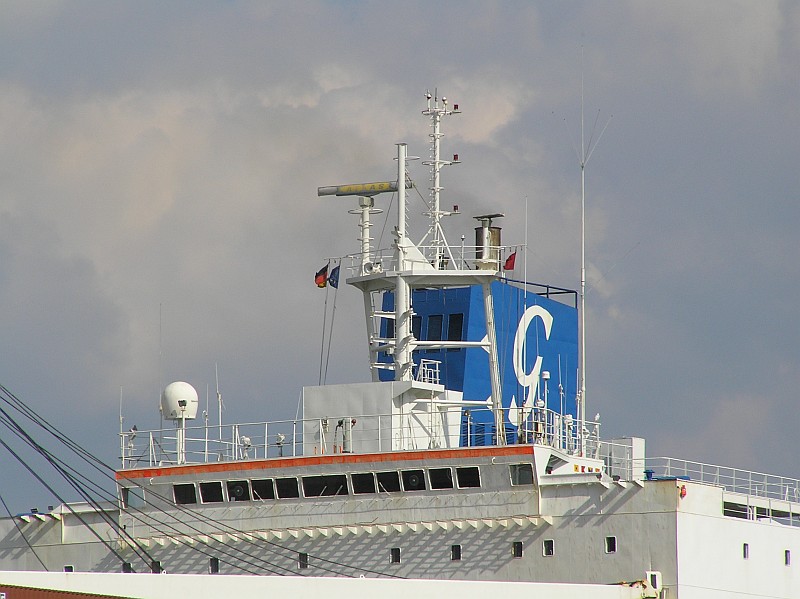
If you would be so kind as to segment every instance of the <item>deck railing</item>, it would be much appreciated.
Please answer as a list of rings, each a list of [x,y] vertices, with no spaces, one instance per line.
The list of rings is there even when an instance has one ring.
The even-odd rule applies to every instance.
[[[438,406],[432,401],[423,409],[409,409],[402,413],[370,415],[351,415],[336,417],[232,424],[222,427],[212,424],[179,428],[179,423],[168,429],[120,432],[121,461],[123,469],[152,466],[231,461],[319,454],[383,452],[470,446],[488,446],[497,444],[494,415],[488,407],[471,405],[465,409],[449,404]],[[530,443],[546,444],[571,454],[577,454],[581,447],[577,422],[572,416],[564,416],[543,408],[521,409],[505,409],[507,444]],[[591,422],[586,429],[586,456],[596,457],[600,455],[599,422]]]
[[[455,270],[474,269],[479,262],[486,270],[501,270],[507,256],[514,251],[517,247],[501,246],[489,246],[485,248],[478,246],[452,246],[418,245],[417,247],[427,259],[434,263],[437,255],[439,259],[438,270]],[[374,249],[369,256],[371,272],[377,272],[379,268],[384,271],[392,271],[396,269],[396,250],[392,248]],[[344,257],[345,266],[352,275],[361,275],[361,265],[363,253],[358,252]]]
[[[729,467],[720,466],[666,457],[646,459],[645,476],[651,478],[685,478],[722,487],[728,491],[756,497],[760,497],[790,502],[800,502],[800,480],[781,476]]]

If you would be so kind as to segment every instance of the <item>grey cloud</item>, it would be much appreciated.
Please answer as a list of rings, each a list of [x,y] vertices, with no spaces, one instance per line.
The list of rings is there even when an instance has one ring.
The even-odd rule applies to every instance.
[[[120,386],[127,423],[156,427],[159,384],[178,378],[191,381],[204,396],[218,363],[230,421],[293,418],[300,386],[316,383],[324,296],[310,280],[326,258],[353,251],[358,233],[347,200],[317,199],[316,186],[393,177],[394,143],[406,140],[413,155],[428,155],[428,125],[420,115],[425,89],[437,87],[464,111],[445,125],[444,153],[459,153],[463,163],[446,171],[444,204],[459,204],[465,213],[446,222],[451,241],[473,234],[470,215],[485,209],[505,211],[505,242],[523,241],[525,200],[529,203],[529,277],[570,288],[579,285],[579,172],[574,149],[580,131],[581,45],[584,49],[587,135],[614,116],[586,171],[590,281],[588,323],[590,409],[602,412],[605,433],[646,435],[652,452],[800,475],[779,447],[797,416],[792,400],[797,384],[798,237],[797,84],[789,77],[800,57],[800,12],[785,3],[705,4],[571,3],[430,4],[97,3],[53,3],[36,13],[21,3],[3,6],[0,79],[0,324],[8,358],[0,366],[0,381],[26,399],[57,398],[67,432],[78,438],[93,430],[92,449],[113,460]],[[367,378],[359,297],[344,287],[339,294],[329,381]],[[25,508],[40,492],[21,486],[12,502]],[[416,161],[411,168],[423,196],[428,185],[426,169]],[[749,426],[764,442],[740,439]]]

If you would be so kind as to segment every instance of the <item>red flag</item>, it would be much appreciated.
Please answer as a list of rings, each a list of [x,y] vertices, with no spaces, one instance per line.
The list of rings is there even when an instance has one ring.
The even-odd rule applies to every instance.
[[[322,288],[326,287],[328,279],[328,264],[327,264],[317,272],[314,279],[315,283],[318,287]]]
[[[514,270],[515,266],[516,254],[516,250],[515,252],[509,255],[505,261],[504,265],[504,269],[507,270]]]

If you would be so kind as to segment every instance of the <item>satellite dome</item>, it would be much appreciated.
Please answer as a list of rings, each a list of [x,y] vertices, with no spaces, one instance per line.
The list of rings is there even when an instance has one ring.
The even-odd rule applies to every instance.
[[[163,417],[167,419],[180,420],[181,418],[192,419],[196,417],[198,406],[198,395],[195,389],[189,384],[185,382],[173,382],[166,387],[163,392],[161,398],[161,408]]]

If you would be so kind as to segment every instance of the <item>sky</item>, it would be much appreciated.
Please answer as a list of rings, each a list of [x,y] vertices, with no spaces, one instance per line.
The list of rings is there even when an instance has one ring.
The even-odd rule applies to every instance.
[[[800,171],[797,167],[800,123],[800,4],[770,1],[574,2],[333,2],[120,2],[2,1],[0,15],[0,383],[107,463],[117,461],[120,403],[126,428],[157,429],[159,392],[166,382],[185,379],[197,388],[203,403],[219,377],[227,422],[294,418],[301,386],[317,384],[325,292],[314,287],[313,274],[330,258],[358,250],[353,200],[317,197],[318,186],[393,179],[396,142],[406,142],[412,156],[428,153],[425,91],[435,90],[463,111],[444,122],[443,155],[458,153],[462,163],[443,172],[443,204],[462,207],[444,226],[451,241],[472,233],[476,213],[504,212],[504,242],[521,243],[528,228],[527,272],[532,280],[575,289],[580,285],[580,156],[582,88],[586,144],[594,148],[586,167],[587,335],[587,413],[601,413],[603,437],[645,436],[648,456],[669,456],[800,478],[796,459],[800,379]],[[327,382],[366,381],[368,376],[360,293],[343,285],[338,296]],[[58,502],[0,448],[0,493],[13,512]],[[424,192],[429,175],[417,160],[410,173]]]

